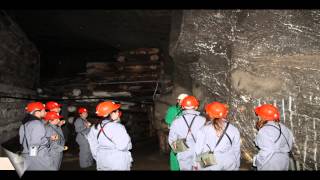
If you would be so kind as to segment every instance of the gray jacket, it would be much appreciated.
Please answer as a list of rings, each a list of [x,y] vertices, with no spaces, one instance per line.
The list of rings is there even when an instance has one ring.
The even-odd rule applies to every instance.
[[[26,123],[21,125],[19,129],[20,142],[23,146],[23,156],[25,159],[25,164],[26,170],[55,170],[52,159],[49,153],[50,147],[50,143],[47,137],[46,136],[46,130],[43,121],[34,119],[36,120],[27,121]],[[29,153],[31,147],[35,147],[36,151],[36,156],[30,156]]]
[[[59,171],[62,159],[64,147],[64,141],[65,143],[64,137],[62,131],[59,131],[61,128],[51,124],[48,124],[44,127],[46,127],[46,136],[49,140],[50,138],[51,136],[57,134],[59,137],[57,141],[51,141],[50,139],[50,145],[49,152],[52,159],[54,163],[55,169]]]

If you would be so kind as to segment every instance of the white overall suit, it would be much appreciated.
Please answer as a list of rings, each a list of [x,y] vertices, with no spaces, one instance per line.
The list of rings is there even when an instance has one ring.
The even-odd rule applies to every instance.
[[[181,152],[177,153],[177,159],[179,163],[180,169],[181,170],[192,170],[193,160],[194,150],[195,140],[196,142],[195,136],[200,129],[205,124],[206,120],[202,115],[201,117],[200,112],[199,112],[195,110],[184,110],[181,116],[174,120],[170,128],[168,139],[169,144],[172,146],[172,143],[177,140],[180,139],[186,138],[186,142],[189,148],[189,149],[183,152]],[[192,133],[188,132],[188,126],[190,126],[191,124],[191,132]]]
[[[97,130],[93,125],[88,135],[88,140],[93,157],[97,163],[97,170],[130,170],[132,161],[132,158],[130,150],[132,149],[131,139],[123,125],[117,122],[111,121],[104,119],[102,123],[97,126]],[[103,131],[102,132],[101,127],[103,127]]]

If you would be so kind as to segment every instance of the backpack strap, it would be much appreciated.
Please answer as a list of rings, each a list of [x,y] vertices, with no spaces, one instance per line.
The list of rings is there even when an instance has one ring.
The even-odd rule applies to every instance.
[[[191,128],[194,121],[197,116],[197,115],[194,116],[192,120],[190,126],[187,122],[187,120],[186,120],[184,115],[182,116],[188,128],[188,131],[186,137],[186,139],[188,135],[190,132],[194,141],[195,142],[196,142],[195,138],[191,131]]]
[[[29,147],[28,142],[26,137],[26,133],[25,124],[23,124],[24,130],[24,135],[22,143],[23,144],[25,139],[26,143],[28,149],[29,151]]]
[[[282,134],[289,148],[290,149],[289,154],[293,159],[295,162],[295,159],[293,154],[290,148],[290,146],[287,139],[283,133],[282,132],[280,124],[279,123],[279,128],[275,127],[277,126],[267,124],[264,126],[270,126],[274,127],[280,131],[280,133],[277,139],[274,143],[276,143],[279,139],[281,135]]]
[[[225,133],[225,134],[227,137],[231,145],[232,145],[232,141],[229,135],[227,134],[229,133]]]
[[[225,133],[226,135],[226,131],[229,126],[230,123],[228,121],[227,124],[224,130],[222,135],[220,137],[215,147],[216,148],[218,146],[222,139],[224,135]]]
[[[97,136],[97,140],[98,140],[101,133],[102,132],[107,139],[113,143],[114,143],[111,138],[110,138],[106,135],[104,131],[104,128],[107,124],[112,123],[110,121],[106,123],[102,126],[100,122],[99,126],[100,124],[100,128],[99,132]]]
[[[273,125],[267,124],[263,125],[266,126],[271,126],[277,129],[278,131],[279,129],[279,135],[278,138],[273,142],[276,143],[280,138],[282,133],[280,125],[279,124],[279,128]]]

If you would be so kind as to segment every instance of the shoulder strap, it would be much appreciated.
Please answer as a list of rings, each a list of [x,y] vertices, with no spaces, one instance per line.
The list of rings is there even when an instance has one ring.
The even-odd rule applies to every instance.
[[[194,141],[195,142],[196,142],[195,138],[192,133],[191,130],[192,125],[194,121],[197,116],[197,115],[194,116],[192,120],[190,126],[187,122],[187,120],[186,120],[184,115],[182,116],[188,128],[188,131],[186,137],[186,139],[189,133],[191,134]]]
[[[211,153],[212,151],[209,145],[207,144],[206,144],[210,151]]]
[[[97,136],[97,141],[101,133],[102,132],[107,139],[113,143],[115,143],[111,140],[113,139],[111,139],[105,134],[104,129],[105,126],[110,123],[110,121],[106,123],[102,126],[100,122],[100,128],[101,128]]]
[[[263,125],[266,126],[271,126],[279,130],[279,134],[278,138],[273,142],[276,143],[280,138],[282,133],[280,125],[279,124],[279,128],[273,125],[267,124]]]
[[[227,122],[227,124],[224,130],[222,135],[220,137],[215,147],[217,147],[221,141],[224,135],[225,133],[226,135],[226,131],[229,125],[229,122]]]
[[[231,145],[232,145],[232,141],[229,135],[227,134],[229,133],[225,133]]]
[[[287,139],[284,134],[283,134],[281,130],[281,126],[279,124],[279,128],[281,133],[285,139],[286,142],[289,148],[290,148],[290,146]],[[293,153],[291,151],[291,149],[289,153]]]
[[[26,144],[29,151],[29,147],[28,142],[26,137],[26,133],[25,124],[23,124],[24,130],[24,135],[22,143],[23,146],[24,140],[26,141]]]
[[[280,124],[279,123],[280,134],[281,132],[280,136],[282,134],[283,136],[284,137],[289,149],[290,149],[289,153],[290,155],[293,159],[295,162],[295,158],[290,148],[290,146],[287,139],[283,133],[282,133],[281,128]],[[296,166],[296,164],[294,165]],[[297,167],[295,167],[295,168],[296,168]]]

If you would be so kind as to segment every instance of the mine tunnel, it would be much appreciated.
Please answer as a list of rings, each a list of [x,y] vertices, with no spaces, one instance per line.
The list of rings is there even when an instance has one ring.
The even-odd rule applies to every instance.
[[[256,136],[254,107],[269,102],[280,109],[280,119],[293,133],[295,140],[293,152],[300,165],[302,170],[318,170],[319,155],[318,144],[320,137],[319,129],[320,105],[320,60],[319,56],[320,42],[320,10],[314,10],[1,10],[0,15],[0,101],[0,142],[4,142],[17,136],[19,127],[24,116],[26,104],[31,101],[40,101],[44,103],[53,100],[62,104],[62,114],[67,123],[62,128],[69,150],[65,151],[61,170],[83,170],[79,166],[79,147],[75,141],[74,120],[78,116],[76,111],[79,106],[87,107],[89,113],[88,120],[94,123],[98,118],[95,113],[96,104],[106,100],[112,100],[122,104],[121,109],[123,113],[121,120],[132,140],[133,170],[169,170],[169,154],[170,150],[167,140],[169,131],[164,121],[168,107],[175,104],[177,96],[181,93],[192,94],[200,100],[199,112],[203,113],[204,105],[215,100],[229,105],[228,120],[239,129],[241,137],[241,170],[250,170],[253,155],[258,152],[252,140]],[[6,157],[3,149],[0,157]],[[86,170],[96,170],[93,166]]]

